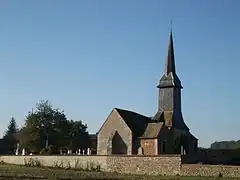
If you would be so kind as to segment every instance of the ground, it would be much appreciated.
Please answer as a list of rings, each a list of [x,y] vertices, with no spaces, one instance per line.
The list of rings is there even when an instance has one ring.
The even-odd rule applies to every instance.
[[[14,165],[5,164],[1,164],[0,167],[0,179],[9,180],[24,180],[43,179],[48,180],[46,179],[52,180],[56,179],[69,180],[78,180],[82,179],[91,180],[136,180],[144,179],[149,180],[165,180],[169,179],[188,180],[203,180],[201,179],[208,180],[220,179],[224,180],[231,179],[233,178],[223,178],[225,177],[220,178],[200,177],[183,177],[177,176],[173,177],[163,176],[145,176],[127,175],[123,175],[115,173],[94,172],[88,171],[84,171],[68,170],[52,168],[40,167],[30,167]]]

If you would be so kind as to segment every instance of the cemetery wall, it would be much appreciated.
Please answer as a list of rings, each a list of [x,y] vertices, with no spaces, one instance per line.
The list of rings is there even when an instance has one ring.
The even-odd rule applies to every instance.
[[[154,175],[175,175],[180,174],[181,156],[179,155],[162,155],[160,156],[118,156],[120,157],[114,156],[108,156],[107,161],[108,171],[114,172],[134,174],[140,174],[145,175],[143,174]]]
[[[203,164],[205,165],[199,164],[182,164],[181,167],[180,175],[185,176],[207,176],[216,177],[220,176],[220,172],[222,177],[240,177],[240,166],[219,165],[209,165]]]
[[[67,155],[55,156],[23,156],[0,156],[0,161],[7,163],[13,164],[24,165],[33,163],[37,163],[43,166],[56,167],[68,168],[87,169],[95,168],[99,169],[99,168],[103,171],[124,173],[143,174],[149,174],[176,175],[180,173],[180,169],[181,159],[180,155],[162,156],[98,156],[94,155],[84,156],[71,156]]]
[[[179,155],[143,156],[99,156],[93,155],[87,156],[71,156],[65,155],[67,156],[0,156],[0,161],[7,163],[23,165],[28,164],[34,163],[38,163],[43,166],[56,167],[66,168],[87,169],[92,169],[112,172],[125,173],[137,174],[162,175],[168,175],[175,176],[173,175],[192,176],[219,176],[219,172],[225,177],[240,177],[240,166],[213,165],[191,164],[181,164],[181,158]]]
[[[67,168],[85,169],[90,168],[97,168],[101,167],[103,170],[107,170],[106,159],[108,157],[104,156],[67,156],[69,155],[63,156],[34,156],[36,155],[28,156],[23,156],[19,155],[21,156],[0,156],[0,161],[7,163],[13,164],[24,165],[38,165],[50,167]]]

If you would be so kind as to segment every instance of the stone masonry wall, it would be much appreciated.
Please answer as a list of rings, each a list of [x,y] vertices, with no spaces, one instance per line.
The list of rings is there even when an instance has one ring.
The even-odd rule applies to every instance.
[[[147,156],[149,157],[143,156],[0,156],[0,161],[7,163],[15,164],[24,165],[26,161],[30,161],[32,160],[41,162],[42,167],[43,166],[56,167],[56,164],[63,164],[63,167],[69,167],[74,168],[78,165],[79,167],[83,168],[87,166],[87,164],[92,163],[95,167],[99,165],[102,171],[115,172],[123,173],[142,174],[157,175],[155,174],[166,175],[173,175],[180,174],[180,170],[181,158],[180,156]]]
[[[211,176],[218,177],[220,173],[224,177],[240,177],[240,166],[236,166],[218,165],[210,165],[192,164],[182,164],[181,166],[180,175],[185,176]]]
[[[92,167],[100,167],[100,170],[104,171],[113,172],[124,173],[137,174],[160,175],[169,175],[173,176],[178,174],[182,176],[213,176],[218,177],[220,172],[224,177],[240,177],[240,166],[211,165],[189,164],[181,164],[181,157],[177,155],[162,155],[160,156],[0,156],[0,161],[7,163],[23,165],[27,162],[34,161],[39,161],[42,166],[56,167],[56,165],[62,165],[62,167],[81,168],[83,169],[90,165]]]
[[[107,157],[107,170],[111,172],[115,172],[131,174],[140,174],[145,175],[143,174],[154,175],[175,175],[180,174],[181,157],[177,155],[173,155],[171,156],[130,156],[132,157],[124,156],[118,156],[120,157],[115,156],[111,156]]]

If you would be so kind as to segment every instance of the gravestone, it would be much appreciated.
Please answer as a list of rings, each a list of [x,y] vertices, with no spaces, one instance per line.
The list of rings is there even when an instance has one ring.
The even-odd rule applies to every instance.
[[[140,147],[138,149],[138,155],[143,155],[143,149],[144,148]]]
[[[15,154],[16,155],[20,154],[19,153],[19,143],[17,143],[17,148]]]
[[[23,148],[22,150],[22,154],[24,157],[25,153],[25,148]]]
[[[87,155],[91,155],[91,151],[90,148],[87,148]]]
[[[68,149],[67,153],[68,155],[72,154],[72,150],[70,149]]]
[[[181,146],[181,155],[185,154],[184,153],[184,148],[185,147]]]

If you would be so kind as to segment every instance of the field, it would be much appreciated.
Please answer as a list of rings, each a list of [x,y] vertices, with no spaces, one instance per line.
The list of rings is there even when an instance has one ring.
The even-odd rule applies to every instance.
[[[229,179],[234,179],[232,178],[227,178],[221,177],[221,178],[199,177],[183,177],[177,176],[173,177],[161,176],[145,176],[127,175],[123,175],[115,173],[94,172],[88,171],[84,171],[68,170],[52,168],[40,167],[30,167],[13,165],[5,164],[1,164],[0,167],[0,179],[9,180],[23,180],[44,179],[55,180],[59,179],[66,180],[79,180],[83,179],[90,180],[138,180],[142,179],[151,180],[160,180],[175,179],[182,180],[180,179],[187,180],[198,180],[203,179],[207,180],[220,179],[224,180]]]

